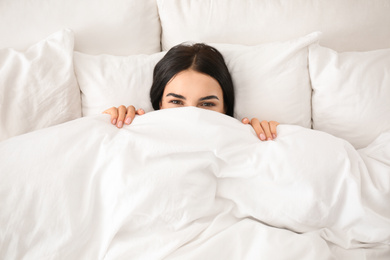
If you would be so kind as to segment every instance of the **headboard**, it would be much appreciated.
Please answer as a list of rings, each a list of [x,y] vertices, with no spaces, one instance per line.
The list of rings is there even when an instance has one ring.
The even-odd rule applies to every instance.
[[[127,55],[139,53],[151,54],[160,50],[160,41],[163,50],[187,40],[220,43],[237,43],[250,45],[267,42],[286,40],[316,31],[323,31],[321,45],[340,51],[363,51],[390,47],[390,1],[386,0],[297,0],[293,1],[283,0],[129,0],[73,0],[61,1],[39,0],[30,1],[24,0],[1,0],[0,5],[0,48],[10,47],[21,50],[55,32],[64,28],[69,28],[75,32],[75,50],[91,54],[100,54]]]

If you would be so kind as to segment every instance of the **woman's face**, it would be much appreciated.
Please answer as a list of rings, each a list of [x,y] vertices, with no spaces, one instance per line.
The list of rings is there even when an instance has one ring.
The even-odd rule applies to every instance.
[[[160,109],[191,106],[207,109],[222,113],[225,113],[223,94],[222,90],[217,80],[208,75],[190,69],[179,72],[166,84],[160,104]]]

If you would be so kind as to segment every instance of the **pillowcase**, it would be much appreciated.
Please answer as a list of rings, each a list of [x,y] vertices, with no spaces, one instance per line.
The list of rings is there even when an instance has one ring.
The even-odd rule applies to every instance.
[[[160,42],[161,27],[155,0],[117,0],[113,1],[101,0],[70,0],[62,1],[40,0],[29,1],[23,0],[0,0],[0,48],[11,47],[20,50],[24,50],[34,43],[63,28],[70,28],[75,34],[75,45],[73,49],[91,54],[101,54],[106,53],[114,55],[149,54],[161,51]]]
[[[311,88],[307,65],[308,52],[307,46],[318,41],[319,33],[313,33],[304,37],[290,41],[265,44],[256,46],[250,46],[219,44],[211,44],[221,52],[232,76],[236,94],[235,116],[240,120],[244,117],[257,117],[261,120],[274,120],[282,123],[300,125],[309,128],[311,127]],[[104,55],[96,56],[75,52],[74,57],[75,70],[82,94],[82,104],[83,116],[98,114],[113,106],[126,105],[133,105],[137,108],[142,108],[147,112],[153,110],[150,102],[149,93],[151,85],[154,66],[165,54],[165,52],[149,55],[120,56]]]
[[[12,49],[0,49],[0,140],[31,131],[65,122],[77,118],[81,116],[81,108],[80,93],[73,69],[73,51],[74,39],[72,31],[68,30],[62,30],[37,43],[24,52],[19,52]]]
[[[319,41],[320,32],[315,32],[300,38],[288,41],[263,44],[255,46],[232,45],[222,44],[213,44],[223,55],[232,77],[235,88],[236,101],[235,112],[235,117],[240,120],[244,117],[252,118],[256,116],[260,120],[277,121],[283,124],[293,124],[302,126],[307,128],[311,128],[311,88],[308,67],[308,46]]]
[[[123,105],[127,106],[132,105],[137,108],[141,108],[148,112],[153,111],[149,96],[149,92],[153,81],[153,72],[155,64],[166,54],[164,52],[148,55],[115,56],[111,55],[91,55],[78,52],[74,52],[74,65],[75,71],[81,92],[82,106],[82,112],[83,116],[87,116],[100,114],[105,110],[114,106],[118,106]]]
[[[349,52],[339,53],[331,49],[317,45],[310,46],[309,57],[309,62],[310,74],[313,90],[312,102],[313,110],[313,128],[319,130],[324,131],[347,140],[356,148],[362,148],[368,145],[383,132],[390,130],[390,49],[385,49],[366,52]]]
[[[163,50],[167,50],[177,44],[186,41],[208,42],[253,45],[269,42],[289,40],[314,31],[322,31],[321,44],[340,51],[363,51],[386,48],[390,45],[390,4],[388,0],[363,1],[349,0],[329,0],[325,1],[317,0],[280,1],[268,0],[255,1],[231,0],[204,0],[200,1],[188,0],[157,0],[158,10],[160,17],[162,29],[161,41]]]

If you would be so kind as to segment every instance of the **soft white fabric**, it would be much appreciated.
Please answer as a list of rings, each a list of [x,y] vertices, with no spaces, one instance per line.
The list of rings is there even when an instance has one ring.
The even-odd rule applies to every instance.
[[[287,124],[294,124],[311,128],[311,86],[307,67],[308,52],[307,47],[311,44],[317,42],[320,34],[316,32],[300,38],[284,42],[278,42],[253,46],[212,44],[222,53],[232,77],[236,94],[235,112],[237,119],[257,117],[262,120],[273,120]],[[142,108],[146,111],[151,111],[152,107],[150,102],[149,93],[152,82],[153,69],[156,63],[162,58],[165,52],[151,55],[120,56],[104,55],[96,56],[75,52],[74,56],[75,70],[82,93],[83,116],[98,114],[113,106],[126,105],[133,105],[137,108]]]
[[[81,116],[81,106],[80,93],[73,67],[73,51],[74,39],[72,31],[68,30],[62,30],[37,43],[24,52],[19,52],[13,49],[0,49],[0,141],[19,134],[65,122],[77,118]]]
[[[364,51],[390,47],[390,1],[386,0],[365,1],[347,0],[310,0],[279,1],[271,0],[252,1],[246,0],[157,0],[162,29],[162,46],[164,51],[183,41],[196,41],[255,45],[260,43],[276,41],[287,40],[315,31],[322,31],[324,35],[320,44],[339,51]]]
[[[111,55],[98,55],[98,56],[75,52],[74,55],[74,67],[78,82],[80,87],[82,100],[82,110],[83,116],[87,116],[99,114],[110,107],[123,105],[127,106],[132,105],[138,108],[142,108],[147,112],[153,110],[150,100],[149,94],[153,79],[153,70],[156,63],[163,57],[165,53],[159,53],[148,55],[115,56]]]
[[[0,245],[0,258],[5,259],[272,259],[338,259],[335,248],[341,248],[344,255],[356,255],[356,249],[364,256],[389,256],[390,218],[388,207],[390,188],[387,184],[378,185],[374,180],[390,183],[390,175],[381,173],[380,167],[388,173],[390,168],[388,154],[380,154],[390,149],[390,134],[380,136],[379,145],[374,143],[370,149],[357,152],[349,143],[325,133],[296,126],[280,125],[278,129],[279,137],[274,141],[260,142],[251,127],[223,114],[196,108],[178,108],[157,111],[136,117],[132,125],[119,129],[110,124],[108,115],[81,118],[67,123],[13,138],[0,143]],[[368,159],[374,152],[377,160]],[[370,160],[368,169],[364,164]]]
[[[9,47],[24,50],[34,43],[63,28],[71,28],[75,33],[75,49],[87,53],[96,54],[107,53],[115,55],[126,55],[142,53],[152,53],[160,51],[160,38],[161,28],[155,0],[117,0],[113,1],[101,0],[68,0],[64,1],[38,0],[31,1],[25,0],[0,0],[0,48]]]
[[[363,148],[369,144],[382,133],[390,130],[390,49],[386,49],[366,52],[351,52],[339,53],[333,50],[317,45],[311,45],[309,53],[309,67],[313,90],[312,102],[313,120],[313,128],[330,133],[349,141],[357,148]]]
[[[311,126],[311,88],[308,70],[308,46],[319,41],[320,32],[315,32],[303,37],[282,42],[276,42],[254,46],[233,45],[223,44],[214,44],[215,47],[220,50],[224,57],[232,77],[235,88],[236,103],[235,110],[236,117],[241,120],[244,117],[252,118],[256,117],[262,120],[277,121],[283,124],[294,124],[310,128]]]

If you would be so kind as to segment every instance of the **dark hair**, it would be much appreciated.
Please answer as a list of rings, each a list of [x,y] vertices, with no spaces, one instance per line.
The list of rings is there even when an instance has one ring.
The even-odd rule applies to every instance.
[[[222,89],[224,101],[224,106],[226,111],[226,115],[233,116],[234,110],[234,91],[232,79],[221,53],[216,49],[208,45],[202,43],[190,44],[180,44],[171,48],[159,62],[155,66],[153,74],[153,83],[150,92],[150,96],[152,105],[155,110],[160,110],[160,104],[165,87],[170,80],[178,73],[188,69],[192,69],[198,72],[206,74],[217,80]]]

